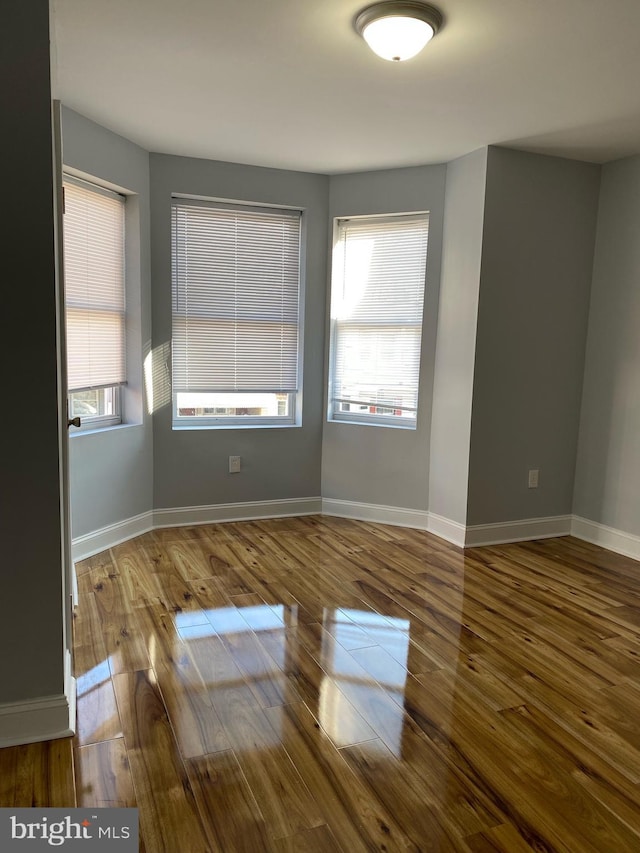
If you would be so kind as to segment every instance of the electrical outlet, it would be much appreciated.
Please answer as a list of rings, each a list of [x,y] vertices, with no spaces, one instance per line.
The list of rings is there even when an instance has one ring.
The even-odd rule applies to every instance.
[[[239,473],[241,470],[241,456],[229,456],[229,473]]]
[[[528,473],[528,488],[532,489],[534,488],[538,488],[539,482],[539,469],[530,469]]]

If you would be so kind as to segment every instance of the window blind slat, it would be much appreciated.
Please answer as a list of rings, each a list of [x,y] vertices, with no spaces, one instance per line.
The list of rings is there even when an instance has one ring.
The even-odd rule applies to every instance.
[[[68,387],[71,392],[89,388],[114,386],[125,382],[125,301],[124,278],[124,201],[122,197],[93,190],[88,186],[65,181],[64,253],[67,363]]]
[[[298,389],[299,294],[300,260],[300,214],[292,215],[290,211],[260,211],[184,204],[175,201],[172,211],[173,329],[172,334],[173,391],[221,392],[244,391],[293,392]]]
[[[368,409],[362,416],[365,421],[369,413],[377,413],[378,407],[387,408],[392,416],[402,416],[403,424],[415,419],[417,407],[428,232],[428,214],[418,215],[338,220],[333,262],[332,291],[332,412],[339,417],[341,411],[356,412]]]

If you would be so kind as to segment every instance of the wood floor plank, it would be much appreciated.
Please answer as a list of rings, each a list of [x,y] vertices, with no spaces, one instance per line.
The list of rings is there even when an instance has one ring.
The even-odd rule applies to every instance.
[[[294,646],[290,635],[296,631],[287,631],[287,658],[284,673],[293,686],[297,695],[304,701],[311,712],[317,718],[320,714],[320,708],[330,703],[335,706],[336,712],[331,716],[330,721],[339,719],[339,726],[330,725],[328,716],[324,720],[325,730],[337,747],[362,742],[376,737],[376,732],[365,720],[345,695],[329,677],[327,673],[305,647],[298,643]],[[263,632],[258,639],[273,656],[278,652],[274,644],[280,640],[273,640],[273,632]]]
[[[610,649],[614,649],[630,661],[635,663],[640,664],[640,632],[637,638],[630,638],[623,636],[619,636],[608,638],[603,641],[603,645]]]
[[[270,723],[260,706],[247,703],[242,693],[229,690],[222,705],[214,704],[222,720],[227,736],[259,807],[266,820],[271,838],[281,838],[324,824],[325,820],[319,807],[314,801],[304,781],[282,745],[280,734]]]
[[[302,592],[296,588],[297,597],[293,595],[290,589],[281,581],[271,577],[268,571],[260,570],[259,573],[251,572],[251,584],[266,604],[273,606],[281,606],[288,610],[290,617],[288,625],[317,622],[321,618],[322,608],[317,606],[317,600],[306,600]]]
[[[300,832],[295,835],[274,841],[271,849],[276,853],[337,853],[346,849],[340,846],[327,826],[321,826],[313,829]]]
[[[404,727],[402,743],[402,763],[420,782],[420,787],[426,800],[446,818],[447,824],[461,837],[498,825],[506,818],[499,804],[489,797],[477,777],[452,763],[448,751],[443,751],[412,720]]]
[[[28,744],[0,749],[0,807],[8,808],[76,807],[72,742],[69,737],[45,742]]]
[[[82,807],[111,808],[135,808],[137,804],[135,797],[127,753],[123,738],[116,739],[77,748],[74,753],[75,759],[75,772],[78,806]]]
[[[437,812],[425,797],[425,793],[418,778],[393,756],[382,741],[370,741],[365,744],[342,748],[341,752],[354,772],[368,783],[373,794],[388,810],[393,809],[394,817],[408,837],[416,844],[421,851],[442,853],[459,850],[462,845],[461,839],[457,839],[442,814]]]
[[[204,539],[192,539],[170,543],[162,548],[166,558],[175,568],[185,582],[191,582],[210,576],[209,556],[212,552],[212,546]]]
[[[320,643],[315,652],[316,660],[327,674],[330,682],[335,688],[335,703],[343,695],[378,738],[382,739],[393,753],[398,751],[404,722],[404,712],[402,706],[391,698],[383,687],[370,677],[366,671],[344,647],[324,628],[317,626],[320,637]]]
[[[112,673],[127,672],[149,668],[150,663],[146,646],[136,626],[134,603],[128,598],[126,585],[119,576],[108,580],[99,591],[94,592],[99,618],[100,628]]]
[[[122,736],[122,729],[112,681],[109,661],[105,658],[101,663],[77,677],[76,691],[77,707],[77,725],[74,746],[80,746],[114,739]]]
[[[152,542],[146,549],[150,551],[152,547],[162,546],[168,543],[178,542],[193,539],[209,539],[211,535],[218,535],[204,525],[187,526],[160,528],[155,529],[149,534],[151,538]],[[219,530],[216,526],[215,531]]]
[[[105,629],[105,640],[109,661],[109,665],[113,674],[143,670],[150,666],[148,650],[143,639],[137,629],[131,626],[131,622],[127,620],[123,623],[110,623]]]
[[[582,740],[609,762],[614,767],[636,783],[640,783],[640,752],[635,744],[628,741],[624,735],[608,722],[606,715],[599,714],[591,701],[577,704],[566,697],[562,690],[547,683],[534,676],[527,674],[519,681],[521,690],[525,693],[527,702],[543,709],[557,722],[561,724],[569,733]]]
[[[609,849],[633,851],[640,847],[640,830],[637,826],[638,804],[638,791],[636,786],[620,783],[616,773],[608,772],[609,782],[604,778],[594,778],[592,768],[600,763],[597,757],[582,754],[586,763],[577,762],[567,749],[559,757],[557,750],[550,751],[547,730],[533,732],[529,725],[530,709],[526,706],[503,711],[503,716],[508,719],[510,727],[519,734],[526,730],[528,743],[541,755],[553,755],[556,761],[556,773],[559,780],[563,778],[565,770],[571,779],[570,788],[576,783],[588,794],[585,800],[579,791],[573,795],[576,809],[581,815],[582,825],[581,830],[594,845],[596,849]],[[611,806],[615,808],[615,818],[612,813]]]
[[[407,664],[404,665],[396,659],[402,656],[400,648],[396,648],[396,657],[392,656],[383,646],[374,645],[364,648],[355,649],[350,652],[352,656],[368,674],[372,678],[383,686],[387,686],[391,688],[395,685],[403,685],[409,673]],[[415,668],[413,673],[434,671],[440,667],[434,662],[429,661],[428,668],[420,667]],[[405,651],[409,653],[409,643]],[[422,660],[428,660],[425,655]]]
[[[78,596],[79,602],[74,614],[73,625],[74,653],[74,674],[78,677],[100,665],[108,658],[101,625],[101,620],[94,593],[82,593]]]
[[[254,634],[245,623],[244,630],[219,633],[221,641],[240,670],[260,703],[264,708],[284,704],[299,699],[294,686],[273,658],[267,653]]]
[[[202,578],[196,581],[187,583],[187,587],[193,594],[198,604],[206,615],[210,611],[214,611],[231,606],[230,596],[222,591],[213,578]]]
[[[173,853],[177,850],[188,850],[194,853],[207,853],[209,846],[189,780],[175,740],[170,722],[153,674],[147,670],[114,674],[114,683],[122,720],[125,741],[139,810],[140,824],[147,850]]]
[[[343,847],[355,853],[369,849],[369,845],[363,840],[363,830],[344,807],[344,797],[341,786],[332,784],[332,780],[323,772],[323,766],[314,753],[308,742],[295,724],[297,718],[289,713],[292,705],[281,708],[274,708],[267,710],[266,714],[280,735],[282,744],[301,776],[305,781],[315,802],[320,808],[333,833]],[[304,713],[300,708],[298,714]]]
[[[640,681],[640,647],[638,660],[631,659],[608,643],[614,642],[591,636],[585,636],[586,632],[580,629],[576,630],[556,619],[543,618],[528,626],[528,632],[552,645],[566,657],[580,665],[584,666],[611,684],[617,684],[624,676]]]
[[[117,574],[117,568],[109,550],[107,550],[86,559],[75,564],[78,589],[78,594],[85,594],[93,592],[95,586],[100,584]]]
[[[498,803],[504,808],[505,794],[512,803],[510,817],[525,837],[531,834],[533,825],[540,825],[540,836],[544,842],[563,850],[590,851],[611,849],[631,851],[637,846],[637,838],[620,820],[606,820],[604,809],[573,779],[570,767],[563,767],[553,760],[554,751],[541,742],[536,743],[508,716],[511,712],[496,714],[478,702],[476,695],[469,694],[453,679],[441,672],[429,675],[429,691],[422,691],[413,703],[427,723],[429,736],[439,740],[443,734],[463,752],[481,775],[490,780]],[[544,831],[539,817],[545,813]],[[419,714],[415,719],[419,726],[422,718]]]
[[[509,716],[518,715],[518,726],[522,729],[526,729],[531,740],[540,741],[553,748],[553,753],[557,762],[568,769],[576,780],[589,791],[590,795],[626,824],[636,834],[640,833],[638,825],[638,815],[640,811],[640,786],[632,783],[609,763],[581,741],[567,733],[542,711],[533,706],[527,705],[513,710]]]
[[[195,595],[190,583],[184,581],[183,577],[172,564],[163,565],[154,571],[153,580],[157,591],[156,600],[167,610],[174,613],[187,614],[199,613],[202,609],[200,603]]]
[[[191,759],[186,762],[187,771],[207,833],[212,853],[232,851],[247,853],[269,849],[270,842],[265,821],[247,781],[233,752],[229,750]]]
[[[116,559],[114,559],[119,583],[122,587],[126,600],[131,606],[128,611],[137,606],[153,604],[166,594],[163,586],[158,583],[158,579],[152,568],[153,564],[147,551],[143,549],[131,550],[124,553]],[[103,591],[103,587],[95,586],[94,591],[99,592]],[[103,585],[109,580],[114,580],[113,576],[109,575],[107,579],[103,581]]]
[[[218,716],[213,707],[209,693],[200,674],[175,626],[175,614],[168,613],[161,606],[138,609],[137,616],[139,626],[151,651],[150,658],[161,693],[182,757],[194,757],[228,748],[228,743]]]
[[[170,717],[175,735],[181,754],[186,758],[198,756],[228,748],[228,742],[218,715],[214,709],[208,692],[204,686],[199,684],[191,671],[192,665],[187,661],[182,661],[171,667],[159,663],[155,668],[156,675],[166,708]]]
[[[186,646],[188,653],[193,660],[207,689],[213,694],[229,687],[244,687],[247,696],[252,695],[241,672],[219,637],[209,622],[205,625],[191,626],[180,630],[179,634]]]
[[[534,848],[529,845],[512,825],[508,824],[496,827],[466,838],[465,842],[472,853],[530,853]],[[552,853],[551,848],[538,846],[534,849],[543,853]]]
[[[306,780],[314,799],[322,808],[335,837],[346,850],[414,850],[414,845],[398,824],[390,810],[371,798],[359,777],[351,771],[343,755],[328,738],[306,706],[300,703],[267,710],[266,715],[281,734],[282,742],[299,772]]]
[[[460,658],[457,673],[460,680],[466,687],[477,692],[484,702],[496,711],[518,706],[525,702],[525,691],[518,691],[518,686],[512,681],[498,675],[490,667],[486,666],[481,655],[470,655]],[[426,673],[422,679],[420,674],[416,677],[424,684],[428,676]]]

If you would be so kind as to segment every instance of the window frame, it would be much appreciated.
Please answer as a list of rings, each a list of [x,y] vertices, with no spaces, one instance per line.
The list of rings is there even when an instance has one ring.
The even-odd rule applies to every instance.
[[[127,271],[127,195],[117,188],[109,186],[94,177],[76,174],[69,167],[63,167],[62,177],[63,193],[65,184],[73,184],[94,193],[117,199],[122,205],[122,243],[123,247],[122,266],[123,299],[124,309],[123,314],[124,362],[125,380],[119,384],[96,386],[71,390],[67,387],[67,409],[69,418],[74,417],[71,405],[71,396],[90,390],[102,390],[111,392],[113,396],[113,414],[95,415],[80,415],[81,425],[77,427],[71,423],[68,435],[73,436],[86,432],[106,429],[123,424],[123,399],[122,388],[126,386],[127,362],[127,333],[128,311]],[[65,292],[65,338],[66,336],[66,269],[65,272],[64,286]],[[64,245],[64,214],[63,216],[63,247]]]
[[[171,418],[172,430],[285,428],[302,426],[302,403],[304,332],[305,274],[306,211],[304,207],[187,194],[171,193],[171,211],[175,204],[185,203],[191,206],[237,211],[275,213],[281,211],[299,215],[298,250],[297,374],[297,390],[288,392],[267,392],[261,391],[249,392],[219,391],[175,391],[173,379],[173,365],[171,371]],[[178,415],[178,397],[179,393],[213,393],[225,395],[255,393],[287,393],[289,413],[285,416],[219,415]],[[172,221],[170,234],[171,246],[171,343],[173,349],[174,325],[174,299],[175,277],[173,258],[175,236]]]
[[[112,404],[113,414],[93,415],[85,415],[79,414],[81,421],[81,427],[71,426],[75,432],[83,430],[92,430],[120,425],[122,421],[121,390],[121,386],[106,386],[99,389],[86,389],[109,392],[113,395]],[[69,418],[74,417],[74,410],[71,404],[71,399],[73,395],[83,393],[82,391],[68,392],[68,408]]]
[[[330,316],[327,398],[327,422],[334,423],[356,424],[363,426],[385,427],[392,429],[417,430],[422,352],[422,339],[424,332],[424,313],[426,305],[429,249],[430,210],[378,214],[342,215],[333,218],[331,265],[329,296]],[[366,412],[338,411],[334,404],[338,402],[347,402],[337,398],[334,392],[336,384],[337,334],[338,320],[332,316],[332,309],[336,276],[334,256],[339,237],[340,223],[346,220],[391,220],[396,218],[404,218],[425,219],[427,228],[427,242],[425,252],[425,264],[422,303],[422,312],[420,318],[420,335],[418,351],[418,386],[416,396],[416,405],[414,417],[394,419],[388,415]],[[376,406],[376,408],[394,408],[393,404]],[[363,401],[362,405],[371,405]]]

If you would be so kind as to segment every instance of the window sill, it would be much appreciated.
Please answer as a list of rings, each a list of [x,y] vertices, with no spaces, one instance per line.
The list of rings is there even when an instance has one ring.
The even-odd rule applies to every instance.
[[[417,431],[417,423],[407,424],[365,421],[353,419],[327,417],[327,423],[332,424],[342,424],[391,429],[396,430]]]
[[[69,439],[73,440],[78,437],[83,436],[89,436],[107,433],[144,426],[142,423],[121,423],[104,426],[96,426],[92,428],[82,429],[84,428],[69,430]]]
[[[227,430],[249,430],[282,429],[299,428],[303,425],[301,423],[263,424],[239,424],[216,424],[190,425],[179,424],[181,425],[172,424],[172,431],[180,432],[187,431]]]

